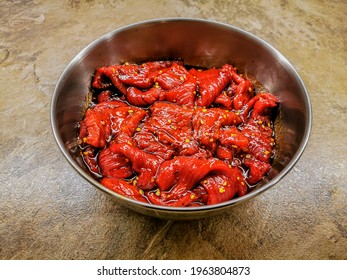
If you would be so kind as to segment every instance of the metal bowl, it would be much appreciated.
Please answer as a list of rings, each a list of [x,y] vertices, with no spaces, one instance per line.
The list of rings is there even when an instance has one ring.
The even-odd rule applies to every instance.
[[[98,189],[111,196],[118,203],[138,212],[156,217],[172,219],[195,219],[222,213],[231,207],[248,200],[271,188],[287,174],[299,159],[308,141],[311,128],[311,107],[308,93],[302,80],[294,68],[286,58],[270,45],[252,34],[232,26],[211,21],[196,19],[168,18],[141,22],[117,29],[105,35],[93,42],[81,51],[69,64],[64,71],[58,81],[53,94],[51,105],[51,123],[54,135],[58,145],[68,161],[78,173]],[[226,63],[230,63],[238,68],[240,72],[252,75],[272,93],[280,99],[279,113],[275,122],[276,144],[276,154],[272,168],[266,179],[246,195],[220,204],[198,207],[185,208],[181,207],[166,207],[142,203],[122,196],[107,189],[92,177],[83,163],[77,152],[77,124],[83,117],[89,98],[91,78],[96,68],[103,66],[127,62],[140,62],[151,60],[169,59],[170,58],[182,58],[186,64],[199,67],[219,67]]]

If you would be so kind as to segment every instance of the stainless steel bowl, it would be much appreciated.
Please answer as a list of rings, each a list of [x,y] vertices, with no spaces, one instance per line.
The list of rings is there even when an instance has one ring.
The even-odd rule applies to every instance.
[[[105,35],[93,42],[81,51],[68,65],[58,81],[53,94],[51,105],[51,122],[54,135],[58,145],[68,161],[78,173],[98,189],[114,198],[116,202],[136,211],[144,214],[162,218],[177,219],[195,219],[222,213],[231,207],[248,200],[271,188],[287,174],[299,159],[308,141],[311,127],[311,107],[308,93],[302,80],[294,68],[286,58],[270,45],[257,37],[236,27],[211,21],[196,19],[171,18],[140,22],[120,28]],[[182,58],[186,64],[201,67],[219,67],[225,63],[229,63],[235,66],[243,73],[249,73],[262,83],[266,88],[281,100],[279,114],[275,123],[277,150],[272,169],[265,180],[245,196],[215,205],[189,208],[167,207],[142,203],[119,195],[109,190],[96,181],[88,172],[77,152],[76,125],[82,119],[89,97],[91,78],[97,67],[127,62],[139,62],[150,60],[168,59],[171,58]]]

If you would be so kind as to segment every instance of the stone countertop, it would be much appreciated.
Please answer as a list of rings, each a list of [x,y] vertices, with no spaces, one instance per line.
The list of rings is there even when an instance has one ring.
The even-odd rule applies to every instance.
[[[84,1],[46,1],[0,1],[0,80],[2,85],[0,99],[0,259],[347,259],[346,115],[347,110],[346,33],[345,16],[347,12],[347,4],[342,1],[284,1],[228,1],[154,0],[144,1],[92,0]],[[303,79],[310,94],[313,110],[313,126],[310,141],[302,157],[290,173],[273,188],[252,200],[231,209],[223,215],[192,221],[175,221],[161,220],[135,213],[119,205],[90,185],[71,168],[59,150],[52,135],[49,116],[50,102],[55,83],[70,60],[85,46],[107,32],[131,23],[161,17],[190,17],[208,19],[230,24],[253,33],[271,44],[289,59]]]

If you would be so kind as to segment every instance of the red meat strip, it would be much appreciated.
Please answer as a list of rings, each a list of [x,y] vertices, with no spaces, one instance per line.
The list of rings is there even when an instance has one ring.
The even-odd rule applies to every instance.
[[[247,186],[244,181],[242,172],[237,167],[233,167],[225,174],[221,174],[217,176],[215,175],[210,175],[205,178],[201,183],[207,192],[208,198],[206,203],[207,205],[221,203],[229,200],[236,195],[241,196],[245,195],[247,192]]]
[[[183,79],[174,79],[170,80],[170,83],[166,81],[165,88],[169,88],[168,90],[164,90],[156,81],[156,85],[147,90],[141,90],[135,87],[129,87],[127,90],[126,97],[128,102],[133,105],[145,107],[151,105],[155,102],[164,100],[191,108],[194,106],[195,99],[196,93],[196,88],[197,84],[195,78],[187,72],[184,76],[179,76]],[[162,75],[159,75],[158,81],[159,79]]]
[[[144,63],[141,64],[141,67],[147,68],[149,72],[150,73],[154,73],[155,71],[159,71],[170,67],[174,64],[183,65],[183,62],[179,60],[163,60],[159,61],[152,61]]]
[[[248,178],[247,176],[247,181],[250,185],[254,185],[260,181],[261,181],[265,174],[269,172],[271,168],[270,164],[271,163],[259,161],[253,157],[251,158],[246,158],[243,162],[249,169]]]
[[[97,69],[95,74],[94,75],[92,83],[92,87],[98,89],[106,89],[113,85],[118,89],[121,93],[126,94],[126,87],[121,81],[118,76],[118,72],[117,70],[118,66],[110,66],[108,67],[102,67]]]
[[[110,101],[112,100],[111,95],[111,91],[109,90],[106,90],[102,91],[102,92],[98,94],[97,98],[97,102],[98,104],[104,102]]]
[[[127,107],[127,117],[120,124],[119,129],[119,133],[123,133],[129,136],[132,136],[136,130],[139,124],[145,117],[147,113],[147,111],[137,108],[131,107]]]
[[[213,151],[216,149],[217,143],[221,136],[221,128],[224,126],[233,126],[237,125],[241,123],[241,118],[233,112],[226,110],[218,108],[204,109],[206,108],[200,108],[194,111],[192,121],[192,125],[194,132],[194,138],[198,140],[201,145],[208,148]]]
[[[129,87],[127,90],[126,95],[127,101],[131,104],[137,106],[142,106],[146,107],[153,104],[155,102],[159,100],[162,100],[161,95],[162,91],[161,89],[157,87],[153,87],[148,90],[143,91],[135,87]]]
[[[119,108],[127,105],[123,102],[115,101],[101,103],[91,108],[87,109],[84,119],[80,123],[80,132],[79,136],[82,141],[95,147],[104,147],[106,144],[106,140],[108,140],[112,133],[111,128],[111,120],[110,116],[116,113]]]
[[[244,112],[242,114],[244,118],[251,112],[242,128],[242,133],[248,138],[249,142],[247,149],[247,153],[244,158],[243,162],[249,169],[249,174],[247,180],[248,183],[253,185],[260,181],[266,173],[268,173],[271,167],[270,160],[274,144],[274,139],[272,138],[273,132],[270,121],[270,114],[272,109],[278,105],[278,98],[269,93],[260,93],[251,99],[245,106]]]
[[[175,103],[178,105],[186,106],[188,108],[193,108],[194,106],[196,94],[196,90],[197,84],[196,80],[191,74],[187,72],[187,73],[184,77],[184,82],[181,84],[173,88],[163,92],[165,100],[170,102]]]
[[[147,195],[150,202],[157,205],[176,207],[181,207],[194,206],[195,202],[198,205],[205,205],[199,201],[203,201],[203,195],[201,191],[191,190],[186,191],[183,195],[179,197],[174,199],[170,197],[170,194],[166,196],[168,200],[163,200],[163,198],[160,191],[158,190],[155,192],[149,192]]]
[[[90,171],[91,172],[98,177],[101,176],[97,161],[97,157],[96,153],[95,148],[88,146],[83,150],[82,155],[83,160],[87,166]]]
[[[161,74],[156,77],[155,81],[161,88],[165,90],[169,90],[182,84],[187,80],[187,76],[190,75],[189,73],[183,65],[180,65],[176,63],[173,63],[171,67]]]
[[[266,173],[270,170],[271,166],[269,162],[271,157],[274,143],[274,139],[272,137],[273,132],[271,127],[261,120],[250,119],[243,127],[242,134],[248,138],[249,142],[243,162],[249,169],[249,174],[247,180],[248,183],[253,185],[260,181]]]
[[[179,64],[182,62],[176,61],[157,61],[153,62],[144,63],[141,65],[133,64],[115,65],[107,67],[102,67],[97,69],[95,74],[93,78],[92,85],[94,88],[103,89],[107,88],[113,85],[125,95],[126,94],[127,86],[132,86],[140,88],[148,88],[152,86],[155,78],[158,73],[156,71],[170,67],[173,64]],[[157,74],[153,75],[154,71]]]
[[[138,106],[148,106],[159,100],[165,100],[180,105],[184,105],[190,108],[194,106],[197,82],[195,78],[180,64],[174,63],[171,67],[156,72],[156,76],[152,76],[155,82],[154,86],[147,90],[142,90],[136,87],[130,87],[127,89],[126,98],[130,104]]]
[[[279,103],[279,99],[275,96],[270,93],[264,93],[264,92],[256,95],[245,105],[242,111],[241,117],[246,121],[250,111],[252,110],[251,115],[252,118],[261,118],[261,116],[263,116],[267,117],[272,108],[276,107]]]
[[[203,107],[207,107],[211,105],[219,94],[220,94],[231,81],[231,73],[233,69],[232,65],[226,64],[220,69],[213,68],[203,71],[199,71],[193,68],[189,72],[197,78],[198,90],[200,94],[200,98],[196,102],[197,105]]]
[[[233,160],[233,150],[224,146],[219,145],[216,147],[215,156],[219,159],[229,163],[230,162]]]
[[[238,85],[231,88],[234,89],[233,106],[235,110],[241,110],[246,103],[253,97],[254,93],[254,87],[252,83],[247,79],[237,74],[235,69],[230,73],[232,73],[232,77],[233,81]]]
[[[156,136],[157,141],[165,145],[169,145],[176,151],[176,155],[193,155],[199,151],[199,147],[197,141],[193,137],[193,133],[191,125],[191,121],[193,110],[182,107],[175,104],[164,102],[157,102],[150,107],[151,116],[144,125],[144,128]]]
[[[240,149],[243,151],[246,151],[248,147],[249,143],[248,137],[247,137],[242,133],[235,127],[230,127],[230,128],[222,130],[221,131],[220,144],[229,148]]]
[[[194,194],[193,187],[198,185],[205,177],[210,180],[214,180],[214,183],[208,181],[205,185],[201,185],[206,189],[208,195],[207,204],[211,204],[228,200],[235,196],[240,191],[243,195],[244,191],[240,189],[241,181],[245,187],[245,183],[240,179],[243,178],[241,171],[236,168],[231,168],[226,164],[219,160],[213,159],[201,159],[194,157],[177,157],[171,160],[163,162],[158,172],[156,180],[157,185],[160,191],[159,194],[163,204],[167,202],[178,201],[180,207],[182,203],[181,199],[185,200],[185,205],[190,204],[188,196],[193,203],[197,195]],[[150,194],[149,199],[151,200],[155,194]],[[220,198],[213,198],[216,194]],[[214,192],[218,188],[218,193]],[[220,185],[217,183],[222,182]]]
[[[254,155],[258,160],[263,161],[268,161],[271,156],[271,154],[273,143],[272,135],[273,133],[272,128],[267,125],[263,121],[251,119],[244,125],[242,130],[242,134],[248,138],[249,143],[246,151],[250,154]]]
[[[148,190],[153,188],[155,184],[155,177],[159,166],[162,161],[162,159],[154,155],[149,154],[143,151],[138,148],[131,145],[125,144],[110,144],[110,150],[115,153],[120,154],[128,158],[131,163],[133,170],[138,174],[137,183],[137,187],[144,190]]]
[[[143,202],[148,202],[146,198],[143,195],[143,191],[135,187],[135,186],[128,182],[124,180],[113,178],[104,178],[101,180],[101,184],[105,186],[107,188],[119,194],[132,199]]]
[[[135,134],[133,138],[136,142],[138,148],[146,152],[147,153],[152,154],[166,160],[171,159],[174,155],[175,151],[174,150],[171,146],[170,144],[166,144],[159,142],[154,134],[144,128],[143,127],[140,131]]]
[[[117,67],[118,78],[123,84],[128,85],[134,86],[138,88],[144,88],[144,89],[148,88],[152,86],[154,81],[153,79],[147,78],[149,72],[147,68],[139,66],[140,65],[134,64],[130,65],[128,64],[124,64],[126,65],[121,65]]]
[[[121,154],[116,153],[110,150],[112,149],[109,148],[108,148],[101,150],[98,156],[98,164],[100,168],[102,176],[104,177],[117,178],[127,178],[133,175],[130,162],[126,157]]]
[[[228,97],[227,91],[223,91],[222,93],[217,96],[214,102],[214,103],[222,106],[226,109],[230,110],[233,109],[233,101],[231,97],[229,95]]]
[[[128,106],[124,103],[119,101],[107,101],[99,104],[87,110],[85,117],[80,124],[80,134],[79,136],[82,141],[95,147],[105,147],[107,142],[116,137],[119,132],[124,133],[130,136],[133,134],[139,122],[143,119],[146,114],[146,111],[135,107]]]

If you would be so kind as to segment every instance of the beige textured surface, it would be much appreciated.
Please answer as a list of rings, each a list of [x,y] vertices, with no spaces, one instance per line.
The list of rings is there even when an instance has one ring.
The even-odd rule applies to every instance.
[[[346,113],[347,109],[346,54],[346,21],[347,5],[345,1],[260,1],[193,1],[189,0],[173,1],[115,1],[76,1],[14,1],[0,2],[0,82],[1,86],[0,105],[0,259],[9,259],[347,259]],[[255,199],[233,209],[224,215],[196,221],[179,222],[159,220],[138,214],[117,205],[109,198],[96,190],[73,171],[58,149],[51,132],[49,117],[50,100],[54,86],[65,66],[87,44],[109,31],[130,23],[159,17],[192,17],[216,20],[242,28],[264,39],[275,47],[291,61],[305,82],[310,94],[313,110],[313,129],[309,144],[298,164],[278,185]]]

